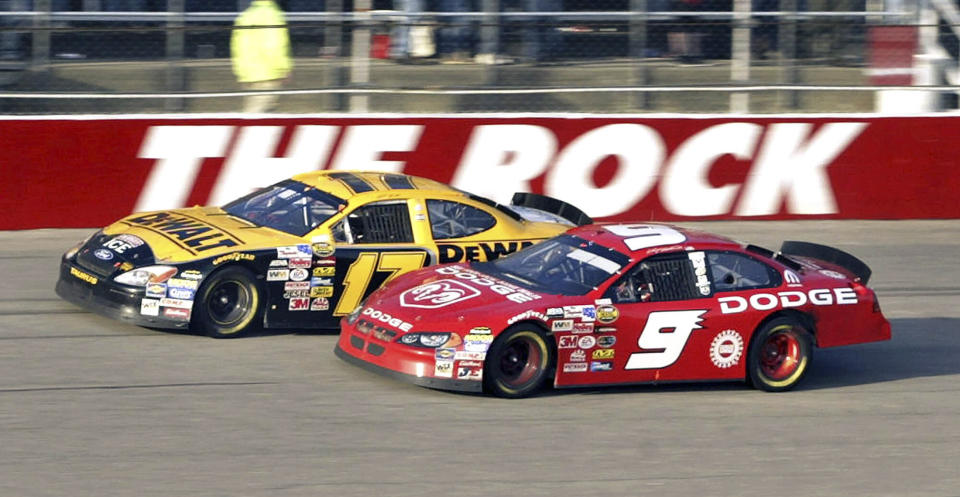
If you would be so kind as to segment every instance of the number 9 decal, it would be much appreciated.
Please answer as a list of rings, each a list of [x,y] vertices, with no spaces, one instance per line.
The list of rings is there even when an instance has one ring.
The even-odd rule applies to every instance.
[[[426,252],[361,252],[350,266],[344,278],[342,292],[334,311],[333,316],[339,316],[346,315],[356,308],[368,290],[374,290],[368,288],[375,272],[390,272],[389,276],[384,280],[383,285],[400,275],[423,267],[427,256]]]
[[[656,246],[675,244],[684,242],[686,239],[685,235],[667,226],[653,225],[644,225],[622,225],[604,226],[605,229],[619,236],[624,237],[624,242],[631,251],[639,250]]]
[[[706,310],[691,310],[687,311],[671,311],[651,312],[637,342],[640,350],[653,350],[649,352],[640,352],[631,354],[625,368],[626,370],[643,369],[657,369],[669,366],[675,362],[679,357],[693,331],[702,328],[700,324],[702,317]],[[667,334],[663,330],[671,330]]]

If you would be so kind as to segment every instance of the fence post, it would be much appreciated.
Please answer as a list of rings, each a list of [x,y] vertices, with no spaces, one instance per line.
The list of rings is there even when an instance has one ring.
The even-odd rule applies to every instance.
[[[735,83],[745,84],[750,78],[751,50],[751,38],[750,25],[752,21],[751,16],[752,9],[751,0],[734,0],[734,16],[731,51],[731,80]],[[735,92],[730,95],[730,111],[734,113],[749,113],[749,93],[743,92]]]
[[[485,64],[483,79],[484,85],[495,85],[499,83],[500,73],[498,60],[502,58],[501,47],[499,42],[501,25],[500,6],[500,0],[481,0],[481,8],[484,13],[481,19],[480,30],[480,46],[477,52],[477,60]]]
[[[185,0],[167,0],[167,10],[170,15],[167,17],[166,42],[166,56],[167,60],[166,71],[166,85],[167,91],[176,92],[185,90],[185,71],[182,63],[184,55],[185,39],[184,25],[185,11]],[[169,111],[180,111],[184,109],[184,100],[180,98],[169,98],[164,100],[164,108]]]
[[[797,32],[797,0],[780,0],[780,12],[786,12],[786,19],[781,18],[779,26],[780,62],[782,73],[782,83],[792,85],[799,84],[800,78],[797,62],[797,45],[798,41]],[[798,109],[800,105],[799,91],[786,91],[781,93],[781,106],[791,109]]]
[[[34,30],[32,34],[32,38],[33,44],[32,48],[33,70],[38,71],[46,71],[49,67],[50,45],[50,32],[48,28],[50,27],[51,0],[36,0],[35,4],[35,8],[38,13],[33,22]]]
[[[355,19],[352,30],[352,42],[350,70],[350,83],[353,88],[368,86],[370,80],[370,45],[371,31],[370,26],[371,18],[369,12],[371,10],[372,0],[354,0]],[[369,95],[351,94],[349,108],[350,112],[369,112]]]
[[[631,12],[629,30],[629,55],[632,60],[634,68],[632,72],[632,86],[646,86],[649,80],[648,70],[645,60],[647,33],[648,0],[631,0],[630,5]],[[650,104],[650,94],[646,92],[633,92],[633,107],[639,109],[647,109]]]

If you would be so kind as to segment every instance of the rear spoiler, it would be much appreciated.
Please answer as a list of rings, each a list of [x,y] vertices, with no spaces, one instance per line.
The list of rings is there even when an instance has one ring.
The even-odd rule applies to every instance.
[[[860,282],[866,286],[872,273],[871,269],[863,262],[855,257],[841,250],[831,247],[807,242],[797,241],[784,241],[780,250],[781,254],[808,257],[837,265],[849,271],[859,278]]]
[[[518,192],[513,195],[510,205],[533,208],[557,215],[573,223],[577,226],[581,226],[593,223],[592,219],[583,212],[572,205],[554,198],[538,194],[523,192]]]

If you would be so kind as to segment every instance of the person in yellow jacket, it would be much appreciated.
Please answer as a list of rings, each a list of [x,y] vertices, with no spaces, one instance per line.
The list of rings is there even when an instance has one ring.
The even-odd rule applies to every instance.
[[[289,37],[284,14],[274,0],[254,0],[249,7],[240,14],[234,24],[231,42],[231,52],[234,72],[240,84],[247,90],[278,90],[290,74],[292,67]],[[244,99],[244,112],[268,112],[275,109],[278,99],[278,95],[251,95]],[[261,28],[257,26],[277,26],[268,28]]]

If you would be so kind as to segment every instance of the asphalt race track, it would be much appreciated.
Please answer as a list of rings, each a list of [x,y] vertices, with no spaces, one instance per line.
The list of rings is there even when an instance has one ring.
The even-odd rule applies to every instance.
[[[139,328],[90,314],[59,300],[53,292],[59,255],[91,230],[0,232],[0,492],[0,496],[271,496],[629,496],[960,496],[960,271],[957,261],[960,221],[876,222],[808,222],[706,223],[696,225],[776,249],[784,238],[833,244],[862,258],[875,270],[873,282],[895,334],[890,342],[817,351],[810,374],[797,390],[781,394],[762,393],[737,384],[645,386],[604,390],[551,391],[535,398],[516,401],[428,390],[388,380],[346,364],[333,356],[334,334],[285,332],[228,341]]]

